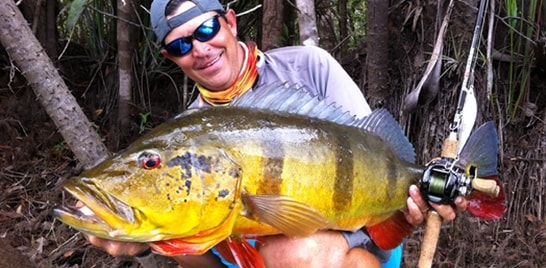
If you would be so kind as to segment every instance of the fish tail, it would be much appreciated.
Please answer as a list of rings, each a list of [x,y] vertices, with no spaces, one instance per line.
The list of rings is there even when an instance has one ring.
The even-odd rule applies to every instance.
[[[506,196],[502,184],[499,179],[497,167],[498,165],[498,146],[499,148],[498,135],[494,123],[490,121],[482,125],[472,133],[459,155],[459,162],[464,167],[467,174],[482,179],[494,180],[499,188],[499,194],[495,197],[477,191],[473,191],[468,199],[469,203],[467,210],[472,214],[483,219],[492,220],[501,218],[506,210]]]
[[[497,175],[487,176],[481,179],[495,180],[499,188],[499,192],[498,196],[494,197],[491,196],[478,191],[473,191],[468,200],[467,211],[473,215],[483,219],[489,220],[493,220],[500,219],[506,211],[507,207],[506,194]]]
[[[247,239],[239,237],[234,236],[230,236],[215,246],[215,248],[220,254],[223,258],[229,262],[234,263],[238,265],[242,268],[265,268],[265,264],[262,257],[257,250],[257,249],[250,244]]]
[[[404,215],[401,211],[398,211],[386,220],[378,224],[371,226],[366,227],[367,231],[371,238],[378,247],[384,250],[388,250],[393,249],[402,243],[403,239],[407,236],[412,235],[414,227],[407,221]]]
[[[498,135],[493,122],[489,121],[481,126],[472,133],[464,147],[462,149],[459,155],[459,161],[462,166],[464,166],[467,171],[471,168],[475,168],[476,177],[485,177],[498,174],[497,168],[498,164],[498,150],[499,144],[498,139]]]

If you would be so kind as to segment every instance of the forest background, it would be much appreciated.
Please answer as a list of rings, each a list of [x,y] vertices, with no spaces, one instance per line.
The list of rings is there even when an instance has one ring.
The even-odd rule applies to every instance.
[[[196,94],[192,83],[175,66],[161,57],[149,25],[148,10],[151,0],[7,0],[0,4],[0,42],[0,190],[0,264],[4,260],[25,267],[132,267],[141,265],[131,258],[114,258],[87,244],[83,236],[52,218],[51,210],[65,198],[59,183],[103,158],[110,152],[116,152],[150,129],[184,110]],[[224,3],[237,10],[239,39],[256,41],[262,50],[283,46],[313,43],[329,51],[343,66],[361,88],[373,108],[386,107],[397,117],[417,151],[419,163],[425,163],[440,153],[443,140],[447,137],[462,83],[480,0],[437,1],[427,0],[356,1],[350,0],[327,1],[241,0]],[[436,267],[542,267],[546,262],[546,152],[546,89],[546,7],[542,0],[490,0],[488,5],[476,62],[473,82],[479,107],[476,125],[492,119],[498,128],[500,139],[499,168],[509,203],[507,214],[499,221],[487,222],[462,214],[453,222],[443,227],[434,262]],[[419,229],[404,243],[404,267],[416,267],[423,231]],[[422,93],[413,109],[408,109],[405,98],[422,85]],[[444,35],[439,34],[444,20],[447,26]]]

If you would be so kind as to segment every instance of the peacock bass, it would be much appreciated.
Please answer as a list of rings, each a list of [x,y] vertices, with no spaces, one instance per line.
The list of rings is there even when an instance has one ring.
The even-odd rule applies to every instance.
[[[405,207],[410,185],[418,183],[426,167],[415,164],[414,149],[393,117],[383,108],[362,119],[358,119],[335,106],[319,100],[302,89],[292,85],[279,84],[256,89],[254,94],[246,94],[229,106],[191,110],[155,128],[129,146],[125,151],[65,182],[63,188],[83,203],[84,207],[61,206],[53,210],[56,218],[82,232],[111,240],[149,242],[154,252],[166,255],[201,254],[223,241],[235,251],[240,250],[245,237],[256,237],[281,233],[290,236],[307,236],[322,229],[355,230],[366,227],[375,243],[383,249],[389,249],[398,245],[413,230],[400,211]],[[489,176],[496,175],[497,142],[494,127],[471,138],[489,146],[480,147],[478,162],[466,159]],[[505,210],[503,196],[491,202],[487,212],[499,219]],[[248,263],[235,259],[243,267],[261,266],[257,253]],[[474,212],[479,216],[483,208],[475,206]],[[249,255],[257,252],[242,252]]]

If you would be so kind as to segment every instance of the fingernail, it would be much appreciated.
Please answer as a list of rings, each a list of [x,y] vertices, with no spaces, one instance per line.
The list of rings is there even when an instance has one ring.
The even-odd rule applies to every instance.
[[[462,203],[463,201],[462,197],[456,197],[454,201],[455,204],[457,205]]]
[[[409,198],[408,196],[407,201],[408,206],[413,205],[415,205],[416,207],[416,205],[412,198],[410,196]]]
[[[418,189],[416,185],[411,185],[409,189],[410,193],[412,194],[416,194],[418,193]]]

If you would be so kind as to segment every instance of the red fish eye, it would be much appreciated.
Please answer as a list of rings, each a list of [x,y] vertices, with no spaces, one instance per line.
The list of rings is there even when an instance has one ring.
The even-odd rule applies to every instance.
[[[161,162],[159,155],[155,154],[144,154],[139,157],[141,165],[145,169],[153,169],[159,167],[159,166]]]

